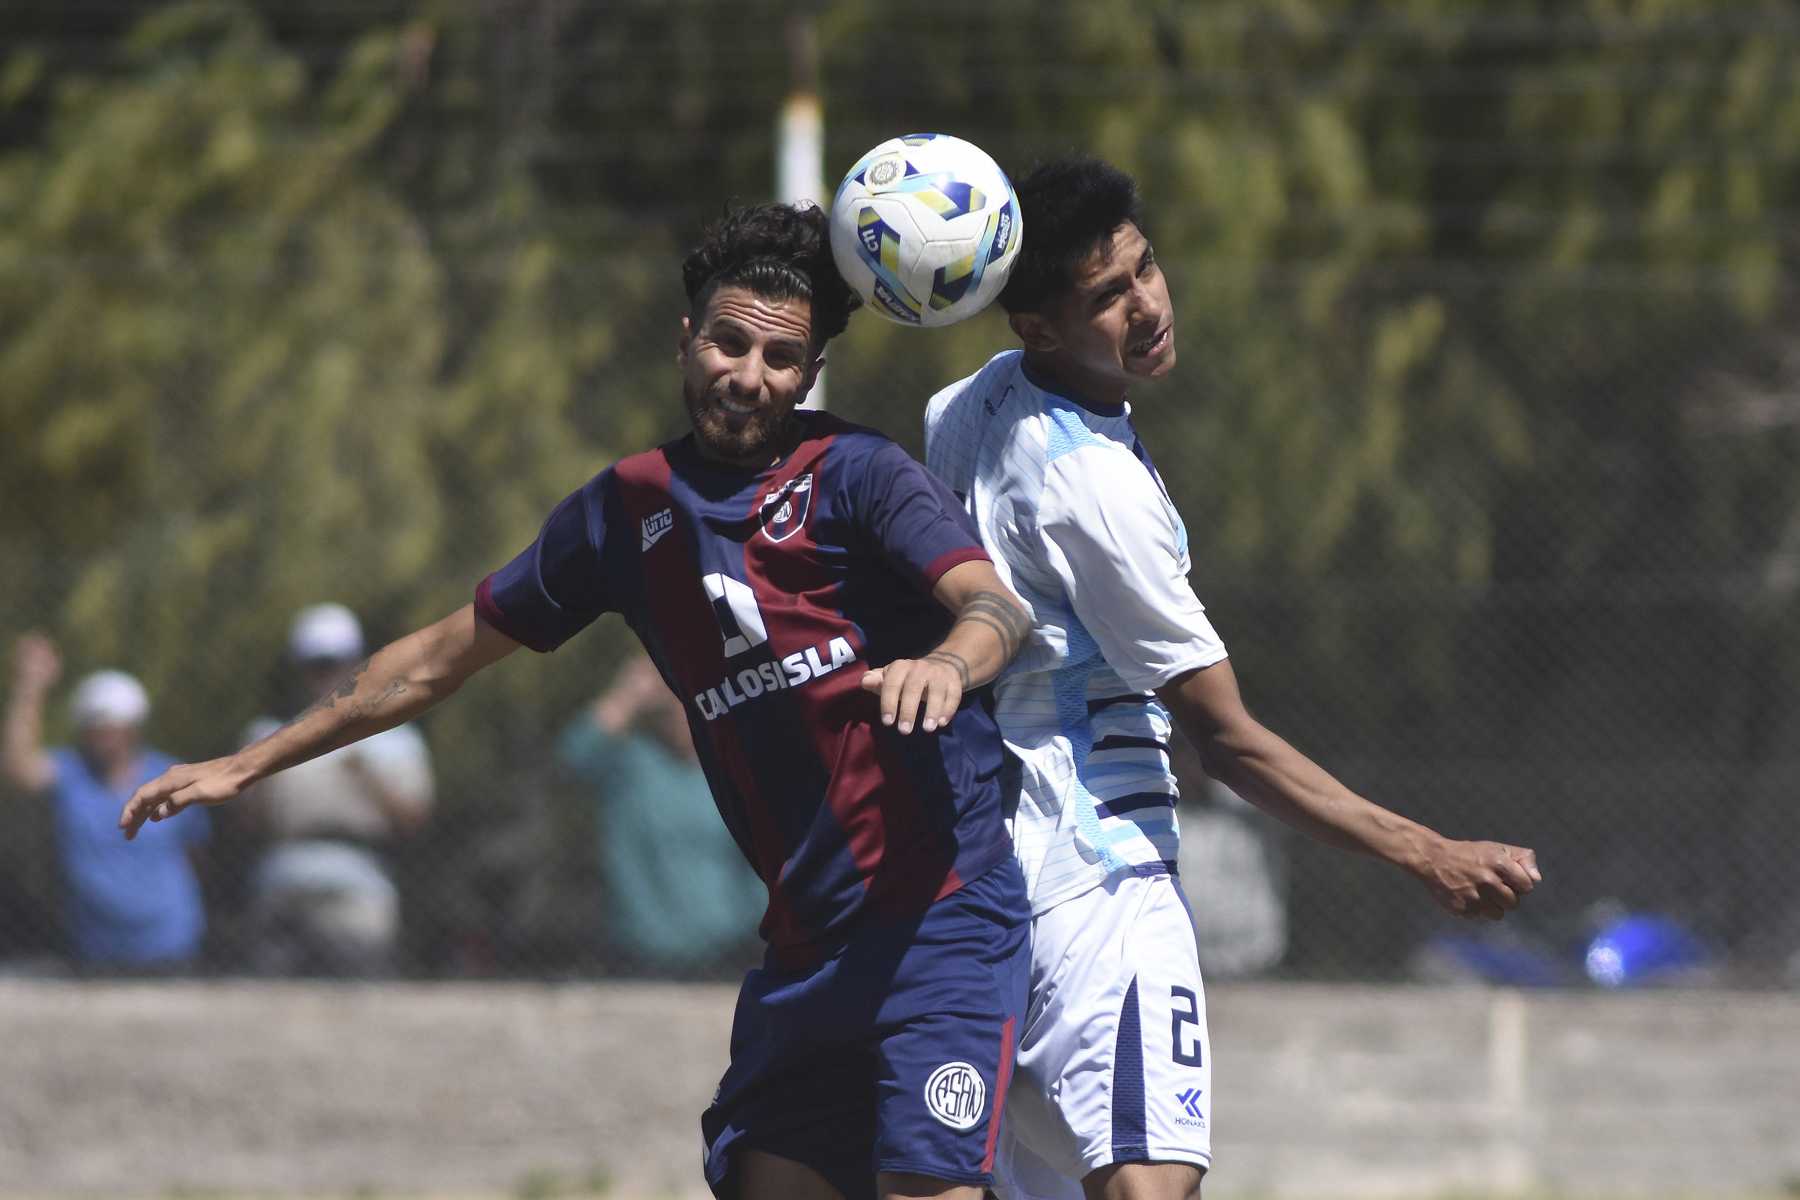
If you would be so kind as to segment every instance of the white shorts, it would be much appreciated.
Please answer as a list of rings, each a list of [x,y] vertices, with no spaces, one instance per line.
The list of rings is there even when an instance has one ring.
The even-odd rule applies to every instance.
[[[1193,924],[1181,888],[1171,876],[1119,876],[1036,917],[1032,923],[1030,1001],[996,1157],[994,1191],[1004,1200],[1075,1200],[1083,1195],[1079,1180],[1102,1166],[1131,1162],[1175,1162],[1210,1166],[1211,1055]]]

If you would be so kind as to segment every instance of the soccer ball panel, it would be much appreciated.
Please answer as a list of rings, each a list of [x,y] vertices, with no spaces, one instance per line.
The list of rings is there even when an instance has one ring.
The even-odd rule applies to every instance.
[[[841,184],[831,210],[831,245],[841,273],[877,314],[909,325],[945,325],[967,318],[989,304],[1005,284],[1022,236],[1010,182],[992,159],[972,144],[947,135],[913,134],[885,141],[860,158]]]

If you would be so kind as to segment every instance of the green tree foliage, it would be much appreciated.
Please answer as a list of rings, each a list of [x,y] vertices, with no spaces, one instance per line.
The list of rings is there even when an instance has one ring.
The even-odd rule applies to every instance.
[[[969,136],[1016,172],[1055,152],[1092,150],[1138,173],[1177,305],[1181,361],[1172,380],[1135,398],[1139,424],[1193,529],[1198,580],[1259,699],[1328,758],[1751,759],[1775,753],[1784,664],[1800,661],[1791,622],[1800,486],[1784,344],[1800,165],[1800,20],[1777,0],[1396,0],[1033,0],[787,3],[404,0],[310,6],[265,1],[107,8],[25,4],[0,67],[0,427],[0,631],[50,624],[87,664],[115,660],[143,672],[164,701],[161,733],[181,752],[216,750],[263,703],[287,618],[300,603],[338,597],[387,635],[439,614],[528,537],[548,505],[610,459],[680,430],[672,370],[679,248],[723,205],[768,194],[774,118],[790,78],[795,19],[816,21],[832,175],[877,140],[916,128]],[[616,629],[566,650],[583,666],[507,666],[432,722],[456,803],[482,803],[590,687],[620,642]],[[995,312],[927,335],[862,316],[832,351],[832,406],[916,446],[925,397],[1012,342]]]
[[[387,158],[402,127],[418,118],[418,28],[361,31],[321,72],[272,39],[255,15],[236,5],[167,7],[133,28],[114,74],[45,80],[55,95],[41,137],[0,160],[0,416],[11,435],[0,446],[7,573],[17,584],[0,603],[7,629],[45,622],[75,646],[79,661],[124,663],[141,672],[164,701],[157,731],[187,753],[224,748],[262,703],[289,617],[301,603],[332,597],[354,605],[383,633],[396,633],[464,601],[475,580],[529,538],[547,507],[614,453],[592,420],[576,418],[588,381],[618,350],[576,273],[562,265],[538,196],[521,170],[468,194],[474,212],[422,211]],[[545,719],[537,688],[520,676],[501,710]],[[606,282],[614,298],[630,298],[636,286],[629,270]],[[494,721],[463,712],[452,726],[494,728]],[[472,754],[494,757],[490,737],[468,739]]]

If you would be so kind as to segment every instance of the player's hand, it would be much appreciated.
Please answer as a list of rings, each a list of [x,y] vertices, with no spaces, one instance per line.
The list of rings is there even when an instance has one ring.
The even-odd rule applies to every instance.
[[[1542,878],[1533,850],[1494,842],[1457,841],[1445,839],[1433,847],[1416,873],[1442,907],[1459,916],[1497,920],[1516,907]]]
[[[960,705],[968,680],[968,668],[958,655],[936,651],[921,659],[900,659],[865,674],[861,682],[864,690],[878,694],[882,724],[896,727],[901,734],[910,734],[916,722],[924,732],[932,732],[948,724]]]
[[[233,756],[198,763],[177,765],[137,789],[122,810],[118,823],[128,840],[133,839],[147,821],[162,821],[193,805],[212,806],[223,804],[240,795],[249,782],[248,775]]]
[[[60,657],[51,639],[41,633],[31,632],[20,636],[15,644],[13,666],[15,682],[19,688],[41,694],[55,685],[61,675],[62,667]]]

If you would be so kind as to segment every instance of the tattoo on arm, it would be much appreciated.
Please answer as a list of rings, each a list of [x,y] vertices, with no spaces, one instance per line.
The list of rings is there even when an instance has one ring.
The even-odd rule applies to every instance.
[[[967,692],[971,686],[971,673],[968,663],[960,656],[952,652],[939,649],[926,655],[924,661],[935,661],[952,667],[958,672],[961,688]]]
[[[1016,603],[992,591],[983,591],[977,593],[964,604],[958,614],[958,620],[977,621],[992,628],[1000,640],[1005,661],[1010,662],[1031,632],[1031,621]]]
[[[337,686],[309,706],[270,737],[301,723],[316,713],[337,710],[342,703],[353,698],[370,667],[371,660],[365,659]],[[378,695],[368,701],[353,705],[346,715],[348,720],[354,720],[378,709],[389,701],[406,693],[407,685],[403,680],[395,679]],[[284,756],[276,770],[305,759],[308,755],[294,756]]]
[[[347,700],[353,697],[363,677],[370,667],[370,659],[365,659],[347,675],[345,679],[331,691],[318,699],[301,712],[290,724],[297,724],[317,712],[335,709],[340,701]]]

